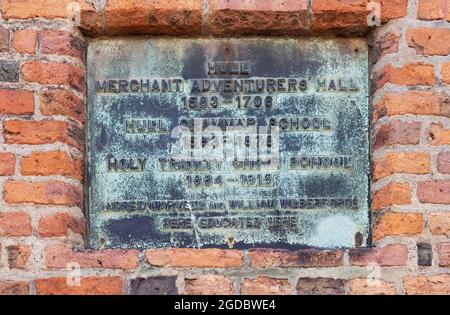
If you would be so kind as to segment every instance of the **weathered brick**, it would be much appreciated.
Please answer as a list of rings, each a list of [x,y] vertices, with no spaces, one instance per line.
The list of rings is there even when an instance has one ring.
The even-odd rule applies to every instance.
[[[406,205],[411,203],[411,188],[410,184],[406,183],[400,183],[392,182],[372,194],[372,210],[375,211],[387,207],[395,205]]]
[[[430,213],[429,216],[428,220],[428,224],[430,231],[433,235],[441,235],[450,236],[450,212],[444,212],[440,213]]]
[[[191,35],[200,34],[201,30],[202,12],[203,1],[199,0],[169,0],[165,1],[147,0],[115,0],[113,1],[108,1],[104,14],[105,20],[105,29],[107,33],[111,35],[126,34],[159,34],[174,35],[178,34],[185,35]]]
[[[155,249],[147,250],[145,254],[146,262],[153,266],[182,267],[205,268],[224,268],[241,267],[243,263],[243,252],[236,250],[206,249],[187,249],[179,248],[177,249]]]
[[[401,145],[414,144],[419,144],[420,140],[420,130],[421,126],[420,122],[404,122],[396,120],[381,126],[376,130],[373,145],[373,149],[379,148],[383,146],[387,146],[397,144]]]
[[[396,173],[423,174],[428,174],[430,171],[430,157],[428,153],[419,153],[409,152],[407,153],[395,153],[387,154],[382,158],[374,161],[374,167],[372,177],[373,175],[374,181]]]
[[[441,65],[441,69],[442,81],[445,83],[450,84],[450,61],[449,63],[445,63]]]
[[[0,60],[0,82],[18,82],[19,80],[19,73],[20,69],[19,67],[19,63],[15,61],[10,61]]]
[[[380,215],[374,224],[373,231],[373,238],[375,242],[385,237],[390,236],[397,236],[401,235],[406,236],[416,235],[421,233],[423,229],[424,222],[423,218],[421,214],[407,213],[396,213],[388,212]]]
[[[65,245],[52,245],[46,247],[44,252],[45,264],[48,268],[66,268],[68,264],[74,262],[80,265],[80,268],[92,268],[115,269],[131,270],[136,269],[139,265],[138,250],[114,250],[86,251],[75,251]]]
[[[276,250],[269,250],[262,249],[258,250],[253,250],[249,251],[250,265],[255,268],[276,267],[328,267],[341,266],[343,263],[343,252],[339,250],[327,250],[305,249],[296,251]]]
[[[84,70],[77,66],[65,63],[57,63],[37,61],[28,61],[22,67],[22,74],[24,81],[33,82],[44,84],[63,85],[74,88],[76,90],[83,92],[85,91],[85,77]]]
[[[395,53],[399,52],[400,34],[397,30],[392,32],[389,32],[382,35],[380,39],[377,40],[374,47],[370,52],[374,63],[384,56]]]
[[[176,286],[176,276],[156,276],[158,277],[140,278],[135,278],[130,281],[130,295],[178,295],[178,290]]]
[[[184,294],[193,295],[229,295],[234,294],[234,289],[232,281],[228,278],[222,275],[199,275],[198,277],[191,279],[185,279],[185,289]]]
[[[450,174],[450,152],[442,152],[438,154],[437,159],[437,168],[440,173],[449,174]]]
[[[123,294],[123,278],[114,276],[116,277],[81,277],[79,285],[69,285],[73,283],[68,282],[68,278],[64,277],[59,278],[37,279],[35,281],[36,291],[38,295],[119,295]]]
[[[31,247],[27,245],[12,245],[7,247],[8,259],[8,264],[10,269],[25,269],[29,259],[31,255]]]
[[[409,276],[405,277],[403,281],[406,294],[411,295],[450,295],[450,275],[446,274],[440,274],[442,275],[425,276],[427,275],[413,276]]]
[[[437,251],[439,259],[439,266],[444,267],[449,267],[450,265],[450,243],[448,242],[444,242],[446,243],[439,243],[437,247]]]
[[[300,295],[341,295],[345,294],[345,280],[341,279],[327,278],[320,277],[318,278],[299,278],[297,285],[297,294]]]
[[[350,264],[356,266],[366,266],[372,263],[375,263],[381,266],[405,266],[407,262],[408,256],[408,251],[407,246],[399,244],[395,244],[391,245],[387,245],[383,247],[379,248],[367,248],[351,249],[349,252],[350,260]]]
[[[4,198],[7,203],[14,204],[32,203],[46,205],[62,205],[82,207],[83,194],[80,188],[64,182],[56,180],[48,180],[50,181],[38,182],[16,181],[7,181],[4,185]]]
[[[0,114],[15,115],[29,115],[34,113],[34,95],[33,91],[20,90],[0,89]]]
[[[388,20],[401,18],[406,16],[407,14],[408,0],[375,0],[375,2],[378,2],[381,6],[381,21],[383,22],[387,22]]]
[[[69,17],[72,14],[70,8],[69,4],[78,4],[82,13],[86,11],[93,11],[93,7],[85,0],[4,0],[2,3],[2,17],[6,19],[23,19],[42,18],[46,19],[65,18]]]
[[[18,30],[14,32],[13,37],[13,47],[17,52],[30,54],[34,54],[36,51],[36,49],[38,41],[38,32],[35,30],[24,29],[26,30]]]
[[[73,93],[66,90],[60,89],[54,89],[50,90],[46,90],[41,93],[40,99],[41,113],[47,116],[56,115],[60,115],[69,117],[83,124],[84,124],[85,120],[85,105],[84,100],[80,98]]]
[[[14,174],[15,172],[15,161],[16,163],[15,155],[11,153],[0,153],[0,176],[9,176]]]
[[[290,295],[294,294],[294,293],[287,279],[282,279],[265,276],[259,276],[253,279],[245,278],[241,286],[241,294],[244,295]]]
[[[86,224],[83,219],[76,218],[66,213],[58,213],[46,216],[40,219],[39,224],[38,231],[40,237],[59,237],[68,236],[70,231],[83,235],[85,234],[85,228]]]
[[[209,0],[209,22],[211,33],[218,35],[234,35],[238,34],[243,35],[268,34],[272,35],[276,34],[283,35],[287,34],[294,35],[304,34],[308,27],[307,19],[308,9],[306,0],[300,0],[296,1],[292,0],[282,1],[278,0],[272,1],[250,1],[230,0]]]
[[[417,188],[417,195],[420,202],[425,203],[446,204],[450,204],[450,181],[427,181],[418,183]]]
[[[450,22],[450,2],[447,0],[419,0],[418,13],[418,18],[424,20],[435,20],[444,19]]]
[[[41,53],[46,54],[51,54],[64,55],[71,56],[77,58],[84,59],[85,45],[83,41],[79,38],[73,34],[65,31],[53,30],[45,30],[41,32]]]
[[[408,64],[402,67],[398,68],[395,67],[390,64],[384,67],[382,71],[378,75],[378,77],[375,83],[376,88],[378,89],[382,88],[385,84],[390,83],[394,85],[402,85],[411,86],[424,85],[433,86],[436,82],[434,70],[434,66],[430,64],[420,63],[416,63],[412,64]]]
[[[431,266],[432,264],[432,256],[433,256],[431,244],[425,243],[417,243],[417,253],[418,257],[417,264],[420,266]]]
[[[0,295],[28,295],[29,293],[29,283],[26,281],[1,280],[0,280]]]
[[[407,38],[408,46],[415,49],[416,53],[423,55],[446,55],[450,54],[450,29],[438,28],[418,28],[414,29],[409,29],[407,32]]]
[[[358,0],[354,1],[344,0],[316,0],[312,2],[312,31],[316,33],[352,34],[362,34],[366,32],[368,28],[367,18],[371,11],[367,7],[368,0]]]
[[[35,152],[28,156],[22,159],[21,164],[22,175],[48,176],[57,175],[72,177],[76,179],[82,180],[83,176],[83,161],[79,158],[71,158],[66,152],[56,151],[51,151],[49,152]]]
[[[7,212],[1,213],[0,211],[0,236],[31,236],[32,232],[31,219],[29,215],[23,212]]]
[[[9,50],[9,30],[5,28],[2,26],[0,26],[0,52],[4,52]]]
[[[376,103],[373,118],[375,121],[385,116],[402,115],[408,114],[419,115],[449,115],[449,108],[446,108],[445,104],[442,104],[438,96],[431,92],[411,91],[402,93],[387,93],[381,100]]]
[[[435,146],[442,145],[450,144],[450,128],[446,129],[445,127],[440,124],[432,124],[429,130],[429,135],[430,143]]]
[[[61,142],[77,148],[81,151],[84,151],[84,130],[74,124],[62,121],[15,121],[11,120],[9,121],[5,121],[3,125],[5,142],[8,144],[30,144],[34,145]]]
[[[368,279],[362,278],[357,278],[349,281],[349,294],[354,295],[396,295],[396,290],[394,284],[382,280]]]

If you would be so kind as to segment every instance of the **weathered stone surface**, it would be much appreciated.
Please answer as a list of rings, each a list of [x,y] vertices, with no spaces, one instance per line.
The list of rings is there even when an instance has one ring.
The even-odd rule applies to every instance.
[[[19,65],[18,63],[14,61],[10,61],[0,60],[0,82],[18,82],[19,80]]]
[[[297,293],[300,295],[341,295],[345,294],[345,280],[341,279],[327,278],[299,278],[297,286]]]
[[[0,52],[8,51],[9,47],[9,30],[5,28],[2,26],[0,26]]]
[[[178,290],[176,286],[176,276],[157,276],[159,277],[139,278],[131,279],[130,284],[130,295],[174,295],[178,294]]]
[[[431,244],[425,243],[419,243],[417,244],[418,264],[420,266],[431,266],[432,264],[432,256],[433,258],[432,248]]]

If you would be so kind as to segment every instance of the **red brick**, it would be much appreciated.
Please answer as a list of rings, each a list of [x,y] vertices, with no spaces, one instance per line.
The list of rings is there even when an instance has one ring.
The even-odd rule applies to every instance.
[[[430,157],[428,153],[419,153],[410,152],[406,153],[393,153],[385,155],[383,158],[374,161],[373,179],[377,180],[396,173],[423,174],[428,174],[430,171]]]
[[[241,267],[243,264],[243,257],[244,255],[242,251],[234,250],[208,249],[188,249],[179,248],[175,249],[155,249],[147,250],[145,254],[146,262],[151,265],[160,267],[164,266],[169,267],[182,267],[205,268],[226,268]]]
[[[357,278],[349,281],[349,294],[354,295],[396,295],[396,290],[394,284],[387,282],[383,280],[370,279],[362,278]]]
[[[398,85],[415,86],[422,85],[433,86],[436,82],[434,70],[434,66],[429,64],[421,63],[416,63],[414,64],[408,64],[404,66],[399,68],[395,68],[390,64],[384,67],[376,81],[376,88],[378,89],[382,88],[385,84],[390,83],[394,85]]]
[[[407,262],[408,256],[408,250],[406,245],[395,244],[393,245],[387,245],[383,247],[379,248],[368,248],[350,249],[349,253],[350,259],[350,264],[356,266],[366,266],[372,263],[375,263],[381,266],[405,266]]]
[[[449,174],[450,174],[450,152],[442,152],[438,154],[437,159],[437,168],[440,173]]]
[[[185,279],[185,290],[184,294],[193,295],[230,295],[234,294],[234,289],[232,281],[228,278],[222,275],[200,275],[193,279]]]
[[[28,295],[29,293],[29,283],[26,281],[1,280],[0,280],[0,295]]]
[[[345,280],[341,279],[326,278],[321,277],[317,278],[299,278],[297,285],[297,294],[300,295],[341,295],[345,294]]]
[[[253,250],[249,251],[250,265],[255,268],[276,267],[328,267],[341,266],[343,263],[343,252],[339,250],[327,250],[305,249],[296,251],[274,250],[267,250],[262,249],[258,250]]]
[[[9,237],[18,236],[31,236],[32,232],[31,219],[29,215],[23,212],[0,212],[0,236],[5,236]]]
[[[68,236],[70,231],[83,235],[85,234],[85,230],[86,224],[84,220],[73,217],[66,213],[58,213],[46,216],[40,219],[39,224],[38,231],[40,237],[61,237]]]
[[[27,245],[13,245],[7,247],[9,268],[12,269],[25,269],[29,259],[31,255],[31,247]]]
[[[80,268],[118,269],[129,270],[136,269],[139,265],[138,250],[111,250],[89,251],[75,251],[65,245],[53,245],[51,246],[47,246],[44,253],[45,263],[46,267],[51,268],[67,268],[67,265],[74,262],[80,265]]]
[[[424,20],[435,20],[444,19],[450,22],[450,2],[447,0],[419,0],[418,14],[418,18]]]
[[[42,84],[63,85],[70,87],[82,92],[85,92],[85,77],[84,70],[77,66],[65,63],[56,63],[37,61],[28,61],[22,67],[22,75],[24,80],[30,82],[34,82]]]
[[[381,58],[389,54],[397,53],[399,49],[400,37],[400,33],[397,31],[393,32],[384,33],[379,40],[375,44],[374,48],[370,52],[374,58],[370,58],[375,62]]]
[[[372,194],[372,210],[375,211],[387,207],[397,205],[406,205],[411,203],[411,186],[407,183],[400,183],[392,182]]]
[[[442,81],[445,83],[450,84],[450,61],[449,63],[445,63],[441,65],[441,69]]]
[[[55,30],[43,30],[41,33],[41,52],[44,54],[49,54],[64,55],[71,56],[77,58],[84,59],[85,45],[82,40],[71,33],[63,31]]]
[[[428,220],[428,224],[430,231],[433,235],[439,235],[450,236],[450,212],[444,212],[440,213],[430,213],[429,216]]]
[[[375,137],[373,145],[373,149],[379,148],[383,146],[387,146],[397,144],[401,145],[414,144],[420,144],[420,130],[421,126],[420,122],[404,122],[396,120],[382,125],[375,130]]]
[[[4,198],[7,203],[14,204],[32,203],[46,205],[51,205],[82,206],[83,195],[81,189],[73,185],[61,181],[53,180],[42,182],[10,181],[4,183]]]
[[[15,155],[11,153],[0,153],[0,176],[9,176],[14,174],[15,172],[15,164],[16,160],[15,159]]]
[[[71,12],[67,6],[71,3],[78,3],[82,12],[94,9],[90,6],[88,2],[84,0],[2,0],[2,17],[6,19],[23,19],[42,18],[46,19],[65,18],[69,16]]]
[[[34,113],[34,95],[33,91],[19,90],[0,89],[0,114],[13,115],[30,115]]]
[[[414,48],[417,54],[426,55],[446,55],[450,54],[450,29],[438,28],[419,28],[415,29],[411,29],[407,31],[407,40],[409,47]]]
[[[376,0],[374,1],[380,3],[381,7],[381,21],[383,22],[387,22],[388,20],[401,18],[406,16],[407,14],[408,0]]]
[[[401,93],[387,93],[381,100],[376,103],[373,117],[375,121],[382,117],[387,116],[412,114],[415,115],[449,115],[450,108],[448,108],[442,103],[438,96],[431,92],[411,91]]]
[[[123,294],[123,279],[120,277],[84,277],[80,279],[80,285],[69,285],[66,277],[59,278],[37,279],[35,281],[36,291],[38,295],[119,295]]]
[[[111,35],[126,34],[140,34],[191,35],[200,34],[201,30],[203,0],[168,0],[164,1],[152,0],[114,0],[108,2],[105,11],[105,29],[107,33]]]
[[[422,182],[418,183],[417,190],[417,195],[421,203],[425,203],[446,204],[450,204],[450,181],[428,181],[426,182]]]
[[[254,279],[250,279],[246,278],[241,286],[241,294],[244,295],[290,295],[294,294],[294,293],[287,279],[281,279],[264,276],[259,276]]]
[[[6,144],[30,144],[35,145],[61,142],[77,148],[81,151],[84,151],[84,130],[76,125],[62,121],[4,121],[4,136]]]
[[[36,51],[36,49],[38,41],[38,32],[35,30],[31,30],[25,29],[27,30],[18,30],[14,32],[13,39],[13,46],[15,50],[21,53],[34,54]]]
[[[371,11],[367,8],[368,0],[358,0],[354,1],[346,0],[316,0],[312,2],[312,31],[315,33],[351,34],[364,34],[368,29],[367,18]]]
[[[51,90],[47,90],[42,92],[40,98],[41,113],[46,116],[59,115],[66,116],[71,118],[83,124],[84,124],[85,120],[85,105],[84,100],[80,98],[71,92],[61,89],[53,89]]]
[[[9,41],[10,39],[9,30],[5,28],[2,26],[0,26],[0,52],[4,52],[9,50]]]
[[[238,34],[243,35],[267,34],[274,35],[297,35],[306,33],[308,26],[307,16],[308,14],[308,0],[302,0],[248,1],[232,0],[209,0],[209,22],[211,33],[218,35],[234,35]]]
[[[423,218],[421,214],[405,213],[391,213],[387,212],[380,215],[376,221],[373,228],[373,240],[376,241],[388,236],[397,236],[402,235],[407,236],[416,235],[421,233],[423,229],[424,222]]]
[[[430,128],[429,133],[430,143],[435,146],[442,145],[450,144],[450,128],[448,129],[447,129],[440,124],[432,124]]]
[[[450,265],[450,243],[448,242],[444,242],[446,243],[439,243],[437,247],[437,249],[439,260],[439,266],[444,267],[449,267]]]
[[[81,181],[83,177],[83,163],[81,159],[70,157],[66,152],[54,151],[49,152],[35,152],[28,156],[22,159],[21,164],[22,175],[46,176],[57,175],[72,177]]]
[[[405,277],[403,282],[406,294],[411,295],[450,295],[450,275],[446,274],[442,274],[440,275],[428,276],[424,275],[416,276],[415,277],[409,276]]]

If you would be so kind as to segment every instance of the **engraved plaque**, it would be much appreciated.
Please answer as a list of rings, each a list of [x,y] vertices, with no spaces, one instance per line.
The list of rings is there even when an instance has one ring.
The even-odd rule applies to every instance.
[[[367,45],[363,39],[269,39],[262,38],[223,39],[120,38],[92,40],[88,48],[88,109],[87,170],[86,181],[90,224],[89,239],[91,248],[207,247],[232,248],[268,247],[277,248],[319,247],[324,248],[369,246],[370,242],[369,189],[369,157],[368,68]]]

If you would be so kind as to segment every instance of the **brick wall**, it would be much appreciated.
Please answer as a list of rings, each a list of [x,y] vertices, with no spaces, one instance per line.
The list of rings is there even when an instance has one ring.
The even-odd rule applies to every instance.
[[[280,0],[266,1],[220,0],[1,0],[0,33],[0,294],[131,294],[135,293],[224,294],[450,294],[450,0],[380,0],[382,26],[374,28],[367,27],[367,0]],[[296,36],[313,35],[366,36],[371,47],[373,180],[372,187],[373,249],[325,250],[308,249],[296,251],[265,250],[169,249],[87,251],[85,247],[86,222],[83,210],[83,176],[85,105],[86,94],[84,57],[86,37],[123,35],[126,34],[183,35],[193,36],[284,35]],[[70,8],[80,8],[79,18]]]

